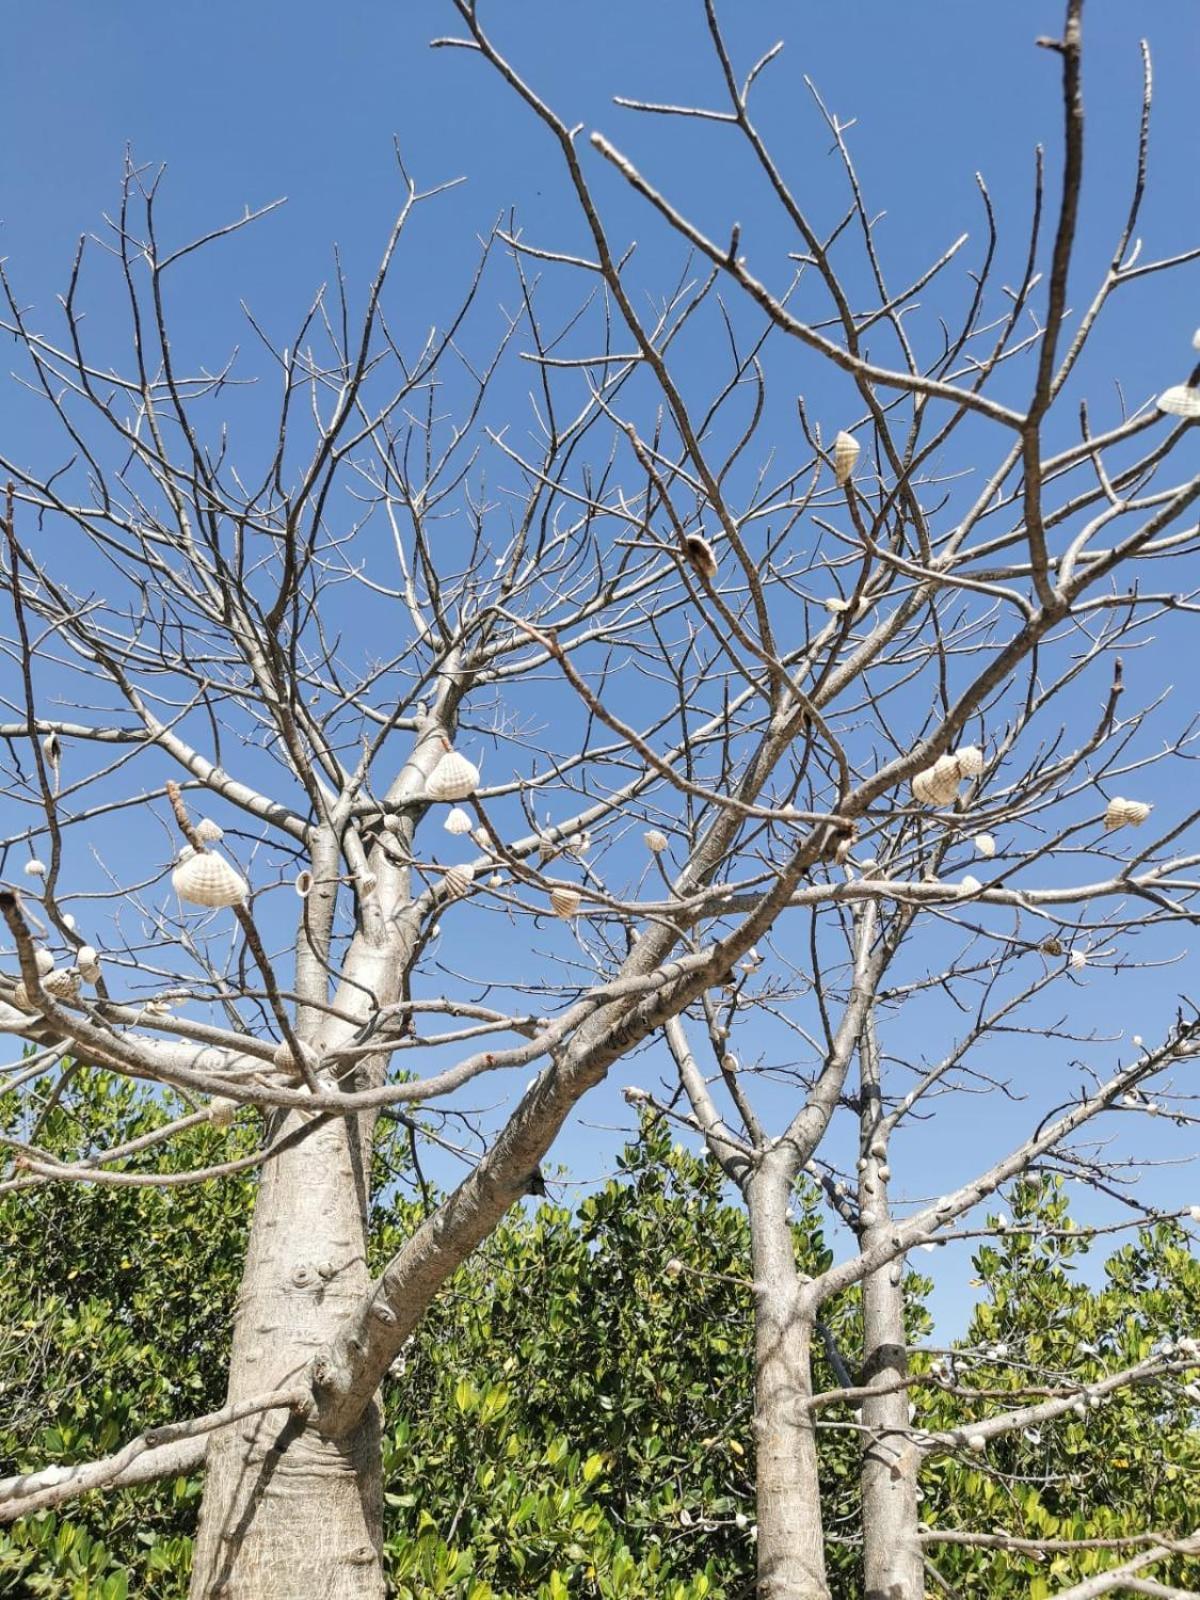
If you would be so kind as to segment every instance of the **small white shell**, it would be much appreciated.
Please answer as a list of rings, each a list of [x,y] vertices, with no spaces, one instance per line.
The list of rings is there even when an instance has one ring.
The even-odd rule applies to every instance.
[[[961,779],[959,764],[954,755],[943,755],[930,767],[916,774],[911,783],[913,797],[922,803],[941,806],[952,803],[957,796]]]
[[[305,869],[299,872],[294,881],[294,887],[296,894],[303,900],[311,893],[314,883],[313,875],[309,870]]]
[[[669,838],[658,829],[649,829],[643,835],[644,842],[650,853],[659,854],[669,850]]]
[[[832,457],[836,481],[839,486],[845,485],[852,474],[861,450],[861,444],[853,435],[845,431],[840,431],[836,436],[833,443]]]
[[[32,877],[44,877],[47,870],[45,864],[39,859],[33,858],[25,863],[23,870],[26,875]]]
[[[242,904],[248,892],[248,884],[223,856],[216,852],[207,850],[201,853],[192,852],[185,857],[183,853],[172,874],[172,883],[181,900],[189,903],[206,907],[230,907]]]
[[[1157,404],[1159,411],[1189,419],[1200,417],[1200,387],[1193,387],[1189,385],[1176,385],[1169,388],[1158,397]]]
[[[480,780],[480,773],[476,766],[456,751],[448,750],[440,759],[428,777],[426,784],[426,794],[431,799],[439,801],[459,801],[473,794]]]
[[[996,841],[990,833],[985,832],[975,836],[973,840],[974,848],[980,856],[991,859],[996,853]]]
[[[473,842],[482,850],[493,851],[495,843],[493,836],[487,826],[479,825],[472,833]]]
[[[73,914],[67,913],[62,917],[63,926],[69,931],[74,931],[76,924],[76,919]]]
[[[506,880],[503,874],[499,872],[493,872],[488,879],[488,886],[494,889],[498,889],[504,886]]]
[[[984,763],[984,758],[981,750],[975,746],[965,746],[958,749],[954,754],[961,776],[965,778],[976,776],[983,771]]]
[[[1194,333],[1192,339],[1192,347],[1198,351],[1200,351],[1200,327]]]
[[[983,885],[975,876],[967,874],[961,881],[959,887],[959,893],[965,897],[973,895],[982,891]]]
[[[829,596],[823,602],[825,609],[835,615],[840,615],[850,610],[851,603],[839,597]]]
[[[970,1450],[976,1453],[983,1453],[986,1449],[986,1439],[981,1435],[976,1434],[969,1437],[967,1443]]]
[[[286,1041],[281,1041],[274,1050],[272,1059],[275,1067],[283,1073],[298,1075],[298,1068],[292,1051]],[[301,1057],[315,1070],[318,1059],[316,1052],[307,1044],[300,1042]]]
[[[722,1070],[728,1073],[737,1073],[740,1069],[740,1062],[735,1053],[727,1052],[721,1058],[721,1066]]]
[[[94,947],[84,944],[79,947],[76,953],[76,964],[82,978],[89,983],[96,983],[101,975],[101,971],[98,953]]]
[[[196,837],[206,844],[219,842],[224,836],[224,831],[213,819],[205,817],[200,819],[195,828]]]
[[[35,952],[35,963],[40,976],[45,977],[54,970],[55,964],[53,956],[47,950],[39,949]]]
[[[448,868],[441,880],[441,886],[447,898],[454,899],[464,896],[470,888],[474,878],[474,868],[468,864],[459,864]]]
[[[1075,949],[1070,952],[1069,959],[1069,965],[1072,969],[1081,970],[1087,966],[1088,958],[1087,953],[1082,949]]]
[[[1150,815],[1152,808],[1150,804],[1117,796],[1108,801],[1104,817],[1104,826],[1106,830],[1114,830],[1125,825],[1140,826]]]
[[[572,888],[561,886],[555,886],[550,893],[550,905],[556,916],[568,919],[576,915],[579,909],[582,897],[578,891]]]
[[[40,974],[42,988],[49,997],[56,999],[73,999],[78,995],[80,984],[80,974],[73,968],[52,968],[48,971],[42,970]],[[25,983],[19,982],[14,990],[13,1003],[21,1010],[32,1010],[36,1002],[29,996]],[[39,957],[46,952],[39,952]]]
[[[238,1107],[238,1102],[230,1098],[215,1095],[210,1101],[208,1107],[208,1119],[214,1126],[224,1128],[229,1127],[232,1123]]]
[[[472,824],[469,814],[459,806],[454,806],[447,815],[443,824],[444,830],[453,835],[462,835],[471,833]]]

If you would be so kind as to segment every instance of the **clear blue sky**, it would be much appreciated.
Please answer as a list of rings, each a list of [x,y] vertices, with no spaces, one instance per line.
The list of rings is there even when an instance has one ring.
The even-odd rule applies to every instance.
[[[460,51],[429,51],[430,38],[457,31],[451,6],[438,0],[349,0],[333,7],[304,0],[209,0],[205,5],[142,0],[37,0],[9,10],[0,73],[0,246],[21,295],[49,319],[77,238],[114,207],[125,144],[140,161],[167,164],[163,229],[177,240],[285,195],[288,206],[193,272],[175,310],[182,337],[198,349],[229,340],[242,296],[282,338],[331,269],[330,245],[339,243],[350,282],[361,284],[374,264],[398,199],[392,138],[422,187],[464,176],[469,180],[425,215],[400,272],[405,307],[421,328],[446,314],[479,234],[512,205],[531,239],[571,249],[581,231],[547,137],[482,64]],[[780,37],[788,46],[763,94],[763,118],[814,213],[831,222],[842,202],[824,133],[802,81],[808,73],[833,112],[856,121],[850,140],[873,208],[889,213],[880,234],[896,284],[911,276],[962,230],[980,236],[974,172],[983,172],[1008,236],[1002,250],[1010,282],[1020,268],[1035,143],[1044,142],[1055,175],[1062,105],[1057,60],[1032,42],[1062,27],[1059,0],[823,0],[725,0],[730,41],[744,66]],[[778,224],[759,213],[731,144],[707,131],[639,119],[611,105],[612,94],[716,103],[719,90],[698,0],[485,0],[485,17],[509,54],[567,120],[599,128],[634,155],[704,225],[722,233],[741,219],[748,252],[779,244]],[[1136,41],[1147,34],[1155,54],[1156,102],[1151,181],[1141,225],[1148,255],[1167,255],[1195,244],[1200,207],[1200,142],[1196,136],[1200,17],[1194,0],[1092,0],[1086,19],[1087,176],[1078,255],[1100,269],[1125,213],[1142,72]],[[1200,267],[1115,311],[1103,349],[1133,405],[1183,375],[1192,330],[1200,321]],[[618,239],[646,236],[643,271],[651,278],[663,248],[642,209],[606,171],[596,179]],[[5,382],[0,397],[6,452],[38,451],[40,418]],[[585,1177],[602,1167],[607,1144],[575,1126],[555,1153]],[[620,1106],[612,1095],[583,1108],[587,1119],[618,1120]],[[1087,276],[1072,292],[1077,305],[1095,280]]]

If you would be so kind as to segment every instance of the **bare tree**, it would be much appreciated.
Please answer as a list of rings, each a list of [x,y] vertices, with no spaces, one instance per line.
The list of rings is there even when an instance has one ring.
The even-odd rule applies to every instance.
[[[1171,472],[1196,396],[1190,387],[1065,440],[1057,423],[1080,352],[1111,295],[1174,264],[1135,257],[1136,204],[1086,313],[1069,321],[1067,296],[1080,178],[1078,7],[1062,41],[1069,162],[1046,283],[1036,226],[1018,287],[993,285],[993,213],[954,334],[934,316],[916,354],[916,298],[947,275],[961,240],[899,293],[888,288],[840,129],[831,122],[851,187],[847,216],[822,229],[808,220],[755,128],[750,94],[772,54],[739,80],[708,6],[727,107],[641,111],[718,120],[745,142],[796,237],[778,292],[753,275],[738,238],[715,245],[599,135],[592,141],[686,249],[676,279],[644,306],[631,250],[611,238],[570,128],[519,76],[466,0],[455,0],[465,39],[545,127],[571,182],[589,243],[574,255],[498,224],[459,305],[427,335],[390,307],[387,276],[414,214],[431,200],[399,169],[404,201],[360,313],[343,281],[316,297],[286,344],[247,313],[275,398],[264,451],[264,398],[241,359],[179,363],[168,307],[185,264],[259,217],[175,246],[161,239],[158,177],[129,166],[118,216],[74,261],[57,334],[4,282],[25,383],[57,426],[63,453],[35,466],[10,460],[4,558],[15,687],[6,710],[10,961],[2,1026],[31,1049],[9,1069],[9,1092],[47,1080],[62,1097],[80,1060],[162,1084],[192,1118],[260,1115],[259,1190],[235,1325],[226,1408],[145,1432],[109,1458],[0,1485],[0,1517],[19,1516],[82,1492],[205,1465],[205,1495],[192,1592],[197,1596],[381,1596],[378,1384],[443,1282],[525,1193],[572,1107],[620,1061],[667,1028],[700,1124],[748,1198],[756,1258],[761,1593],[805,1598],[826,1592],[808,1352],[822,1295],[882,1271],[1080,1125],[1073,1110],[974,1185],[906,1218],[814,1285],[799,1283],[785,1221],[789,1190],[828,1130],[856,1055],[870,1086],[880,982],[908,927],[933,919],[961,928],[966,899],[1024,922],[1079,902],[1135,894],[1169,920],[1190,891],[1187,857],[1136,857],[1088,892],[1007,884],[1068,846],[1051,835],[985,887],[947,886],[939,867],[983,819],[1040,827],[1043,811],[1122,769],[1115,686],[1069,757],[1042,734],[1063,696],[1157,614],[1192,602],[1147,586],[1145,562],[1181,561],[1194,550],[1200,479]],[[710,1023],[773,928],[806,913],[853,932],[850,976],[840,1000],[815,938],[805,981],[827,1010],[819,1063],[782,1136],[768,1136],[723,1049],[719,1079],[743,1125],[729,1128],[675,1020],[698,1004]],[[376,1279],[364,1259],[371,1142],[378,1117],[395,1117],[467,1171]],[[51,1160],[32,1116],[3,1183],[176,1184],[246,1170],[246,1159],[185,1176],[154,1171],[155,1139]],[[801,346],[852,393],[828,426],[774,418],[767,377],[786,390]],[[96,249],[125,292],[129,346],[123,365],[88,347],[82,299]],[[950,440],[992,463],[966,496],[938,472]],[[521,421],[498,413],[519,373],[533,385]],[[893,1347],[895,1305],[879,1298],[871,1340]],[[881,1383],[863,1415],[882,1436],[893,1404]],[[839,262],[856,239],[871,299]],[[910,1496],[892,1524],[911,1555]],[[979,982],[990,953],[947,981]],[[1025,933],[975,935],[1024,951]],[[830,308],[801,313],[811,283]],[[503,1073],[535,1078],[505,1098]]]

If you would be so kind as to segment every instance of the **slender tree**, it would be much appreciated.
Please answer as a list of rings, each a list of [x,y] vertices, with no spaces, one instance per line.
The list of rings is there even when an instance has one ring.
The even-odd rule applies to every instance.
[[[708,1012],[785,915],[855,907],[850,979],[803,1106],[770,1138],[746,1102],[744,1135],[727,1130],[695,1072],[696,1116],[748,1196],[757,1287],[760,1589],[800,1600],[825,1593],[809,1355],[821,1297],[887,1267],[1167,1060],[1183,1028],[978,1180],[805,1285],[786,1230],[789,1192],[831,1124],[903,923],[975,898],[1026,918],[1072,902],[1072,890],[911,882],[980,824],[974,796],[998,785],[998,818],[1036,817],[1097,756],[1120,772],[1115,679],[1075,756],[1019,748],[1149,615],[1191,603],[1145,579],[1194,550],[1200,479],[1171,467],[1198,400],[1188,385],[1068,438],[1060,421],[1080,356],[1111,296],[1177,263],[1133,253],[1138,200],[1082,318],[1068,311],[1083,152],[1078,4],[1060,41],[1067,117],[1064,182],[1045,276],[1038,224],[1016,289],[993,282],[997,229],[986,194],[984,250],[918,344],[917,297],[948,283],[962,240],[899,292],[888,287],[852,166],[847,218],[813,224],[756,129],[750,97],[773,52],[740,79],[707,6],[727,107],[639,109],[716,120],[744,142],[794,235],[778,291],[752,269],[736,228],[718,245],[599,134],[586,164],[574,131],[529,87],[465,0],[454,0],[468,47],[541,123],[574,189],[587,243],[572,253],[498,225],[460,304],[428,334],[389,296],[389,272],[428,196],[399,168],[403,202],[360,314],[343,282],[316,297],[285,344],[251,312],[256,351],[276,399],[240,390],[247,358],[181,357],[169,310],[185,265],[262,217],[174,245],[161,234],[159,178],[130,165],[101,259],[125,295],[126,358],[92,347],[84,311],[94,250],[80,245],[54,331],[6,279],[6,325],[62,447],[38,464],[9,460],[3,572],[11,608],[4,914],[10,941],[2,1026],[34,1049],[10,1068],[9,1091],[93,1063],[181,1091],[197,1109],[142,1141],[52,1157],[35,1120],[9,1141],[9,1185],[171,1183],[258,1173],[224,1407],[137,1435],[110,1456],[0,1485],[4,1518],[204,1464],[204,1505],[192,1583],[194,1596],[381,1596],[379,1384],[444,1283],[524,1194],[573,1106],[619,1062],[698,1003]],[[466,1171],[374,1279],[365,1259],[371,1149],[379,1117],[403,1118]],[[586,167],[612,165],[688,254],[648,311],[635,257],[606,224]],[[194,1117],[224,1125],[239,1105],[262,1114],[259,1149],[197,1170],[155,1173],[153,1153]],[[833,420],[775,416],[767,379],[792,386],[798,349],[846,383]],[[1188,861],[1121,862],[1088,898],[1136,892],[1176,916]],[[966,496],[938,477],[946,451],[990,463]],[[537,1074],[498,1114],[478,1111],[501,1073]],[[504,413],[519,372],[533,382],[521,434]],[[895,852],[873,877],[862,854],[876,834]],[[867,876],[831,881],[854,859]]]

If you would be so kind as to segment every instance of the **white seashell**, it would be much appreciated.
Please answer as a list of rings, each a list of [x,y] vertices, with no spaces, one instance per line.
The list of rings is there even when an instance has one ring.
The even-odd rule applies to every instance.
[[[974,847],[978,854],[986,858],[993,858],[996,852],[996,841],[990,833],[982,833],[975,836],[973,840]]]
[[[1151,804],[1119,797],[1114,797],[1108,802],[1104,816],[1104,826],[1106,830],[1114,830],[1125,825],[1140,826],[1150,815],[1152,808]]]
[[[213,819],[205,817],[200,819],[196,825],[195,830],[196,837],[206,844],[219,842],[224,836],[224,831]]]
[[[850,610],[850,602],[838,597],[826,597],[823,603],[826,610],[835,615],[840,615]]]
[[[690,535],[682,539],[684,554],[691,565],[700,575],[709,580],[715,579],[718,573],[718,562],[712,546],[707,539],[698,535]]]
[[[44,877],[47,870],[45,864],[39,859],[33,858],[25,863],[23,870],[26,875],[32,877]]]
[[[298,873],[294,881],[294,887],[296,894],[303,900],[311,893],[314,883],[313,875],[309,870],[305,869]]]
[[[68,913],[63,916],[62,920],[64,928],[70,931],[74,931],[76,927],[76,919],[73,914]]]
[[[649,829],[643,835],[644,842],[648,850],[655,854],[664,853],[669,847],[669,839],[665,834],[656,829]]]
[[[495,872],[489,877],[488,881],[489,887],[496,889],[503,887],[505,883],[505,879],[503,874],[499,872]]]
[[[428,798],[439,801],[456,801],[465,799],[475,792],[480,780],[480,773],[476,766],[456,751],[448,750],[440,759],[428,777],[426,784],[426,794]]]
[[[274,1050],[272,1059],[274,1065],[279,1071],[291,1074],[299,1074],[295,1056],[286,1041],[281,1041]],[[315,1072],[319,1060],[316,1051],[306,1044],[300,1041],[300,1051],[302,1057]]]
[[[833,442],[832,457],[836,481],[839,486],[845,485],[851,476],[861,451],[861,444],[853,435],[845,431],[839,431]]]
[[[52,965],[50,970],[40,970],[41,985],[47,996],[56,999],[74,999],[78,994],[80,986],[80,973],[74,968],[55,969]],[[35,1003],[29,995],[25,983],[21,982],[16,985],[13,998],[14,1003],[20,1010],[29,1010],[34,1008]],[[39,956],[47,953],[38,951]]]
[[[737,1073],[740,1069],[740,1063],[739,1059],[735,1054],[727,1052],[721,1058],[721,1066],[724,1071],[730,1073]]]
[[[47,951],[39,948],[35,953],[35,964],[40,975],[44,977],[53,971],[55,964],[53,956]]]
[[[459,806],[454,806],[449,812],[443,824],[444,830],[453,835],[462,835],[471,833],[472,824],[469,814]]]
[[[470,888],[474,878],[474,868],[468,864],[461,864],[450,867],[441,878],[441,887],[447,898],[454,899],[464,896]]]
[[[983,885],[976,877],[968,874],[960,881],[959,892],[964,897],[973,895],[982,891]]]
[[[98,953],[93,946],[85,944],[79,947],[76,953],[76,963],[80,974],[84,981],[94,984],[99,980],[101,973]]]
[[[474,830],[471,836],[476,845],[482,850],[494,850],[495,841],[489,829],[481,825]]]
[[[1191,1220],[1200,1223],[1200,1205],[1193,1205],[1188,1208],[1188,1213]]]
[[[44,757],[52,769],[57,772],[61,759],[61,742],[57,731],[51,730],[42,741],[42,750]]]
[[[943,755],[930,767],[915,775],[911,785],[913,796],[920,802],[938,806],[950,804],[957,796],[961,779],[959,765],[955,756]]]
[[[986,1449],[986,1440],[984,1436],[976,1434],[969,1437],[967,1443],[970,1450],[976,1453],[983,1453]]]
[[[238,1107],[238,1102],[230,1098],[215,1095],[210,1101],[208,1107],[208,1119],[214,1126],[223,1128],[231,1126]]]
[[[1087,966],[1088,958],[1087,953],[1081,949],[1075,949],[1070,952],[1069,959],[1069,965],[1072,969],[1081,970]]]
[[[1200,417],[1200,388],[1189,385],[1177,385],[1169,388],[1158,397],[1157,406],[1160,411],[1188,419]]]
[[[181,901],[206,907],[229,907],[240,905],[245,899],[248,892],[248,884],[223,856],[213,850],[200,853],[193,852],[185,858],[182,852],[180,860],[172,874],[172,883]]]
[[[982,772],[984,767],[984,759],[982,751],[977,746],[965,746],[958,749],[954,754],[954,758],[958,765],[958,770],[963,778],[976,776]]]
[[[557,886],[550,891],[550,905],[556,915],[563,918],[571,918],[577,914],[581,903],[581,896],[579,892],[569,887]]]
[[[1200,327],[1194,333],[1192,339],[1192,347],[1200,352]]]

